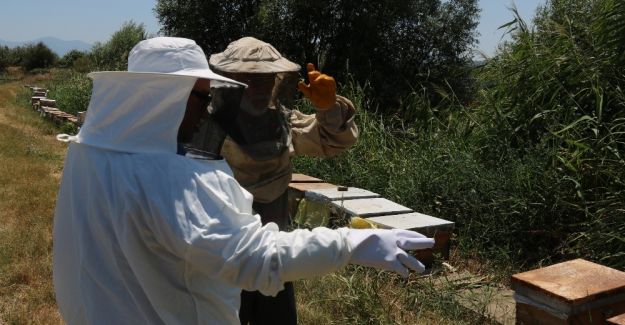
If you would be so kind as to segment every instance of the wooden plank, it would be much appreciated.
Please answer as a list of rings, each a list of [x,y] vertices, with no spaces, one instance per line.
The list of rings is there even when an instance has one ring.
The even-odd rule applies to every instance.
[[[305,193],[305,197],[310,200],[321,200],[325,201],[346,200],[358,199],[373,198],[377,198],[381,196],[376,193],[366,190],[358,188],[352,187],[344,187],[341,189],[346,189],[345,191],[339,190],[339,187],[335,186],[331,188],[308,189]]]
[[[410,213],[372,217],[366,219],[383,228],[392,228],[412,230],[426,234],[432,233],[435,231],[452,231],[455,226],[455,223],[450,221],[415,212]]]
[[[291,183],[289,184],[289,188],[303,193],[311,190],[324,189],[328,189],[337,188],[337,185],[332,184],[323,182],[319,182],[321,183]]]
[[[386,199],[382,198],[372,198],[368,199],[358,199],[339,201],[331,201],[335,210],[344,210],[348,215],[353,216],[367,217],[384,215],[408,213],[412,212],[411,209]]]
[[[313,177],[303,174],[294,173],[292,176],[291,182],[294,183],[309,183],[324,182],[323,180]]]

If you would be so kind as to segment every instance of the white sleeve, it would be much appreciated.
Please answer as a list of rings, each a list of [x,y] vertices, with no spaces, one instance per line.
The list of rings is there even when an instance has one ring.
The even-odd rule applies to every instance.
[[[262,226],[258,215],[251,214],[252,197],[231,177],[217,173],[197,174],[189,178],[179,177],[168,185],[167,191],[155,191],[154,195],[149,195],[150,228],[159,243],[172,253],[183,259],[195,270],[234,286],[249,290],[258,290],[267,295],[274,295],[283,289],[283,282],[321,275],[337,270],[348,263],[350,252],[344,231],[319,228],[312,230],[298,230],[291,232],[280,232],[276,225],[272,223]],[[167,193],[163,198],[161,192]]]

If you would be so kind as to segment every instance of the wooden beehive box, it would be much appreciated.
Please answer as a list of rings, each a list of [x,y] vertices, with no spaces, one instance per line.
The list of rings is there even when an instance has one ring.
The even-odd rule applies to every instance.
[[[56,100],[45,98],[41,98],[39,101],[41,106],[51,107],[56,108]]]
[[[515,292],[517,324],[605,324],[607,319],[625,312],[625,273],[614,269],[581,259],[570,261],[526,272],[513,275],[511,280],[512,288]]]
[[[81,125],[84,124],[86,116],[86,111],[79,111],[76,116],[77,120],[77,123]]]

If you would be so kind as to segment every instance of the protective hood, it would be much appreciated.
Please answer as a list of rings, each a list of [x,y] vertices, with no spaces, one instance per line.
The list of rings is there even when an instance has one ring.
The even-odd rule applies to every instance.
[[[210,69],[204,53],[194,40],[172,37],[156,37],[139,42],[130,51],[128,61],[128,71],[107,71],[90,73],[89,77],[93,79],[93,90],[85,121],[75,141],[97,147],[118,151],[136,153],[177,153],[177,133],[185,112],[188,99],[192,89],[198,78],[211,80],[211,83],[225,83],[241,87],[246,85],[214,73]]]
[[[190,93],[196,81],[196,77],[188,76],[162,75],[156,76],[148,74],[98,73],[89,75],[93,80],[93,90],[85,121],[77,137],[76,142],[111,150],[134,153],[176,153],[177,147],[177,133],[186,109],[186,104]]]

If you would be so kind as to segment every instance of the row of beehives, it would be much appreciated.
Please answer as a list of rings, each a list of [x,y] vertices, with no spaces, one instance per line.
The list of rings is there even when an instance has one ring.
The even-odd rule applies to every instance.
[[[613,269],[581,259],[569,261],[513,275],[511,281],[513,293],[501,300],[493,300],[486,309],[493,310],[474,310],[488,318],[495,323],[510,324],[625,324],[625,272]],[[431,250],[418,251],[413,254],[428,266],[432,263],[433,253],[448,258],[450,246],[450,236],[455,226],[453,222],[415,212],[408,208],[386,199],[375,193],[362,189],[337,186],[303,174],[294,174],[289,187],[289,210],[296,223],[306,226],[325,226],[334,227],[346,225],[352,217],[361,217],[380,228],[393,228],[415,230],[435,239],[435,247]],[[485,299],[490,299],[496,296],[496,292],[478,288],[477,292],[486,295]],[[464,298],[474,302],[479,294],[470,290],[469,296]],[[467,294],[459,292],[458,297]]]
[[[72,123],[78,126],[82,125],[84,118],[84,112],[79,112],[77,116],[64,112],[57,107],[56,100],[48,98],[48,89],[28,85],[24,85],[32,91],[31,104],[33,109],[39,112],[44,118],[48,118],[56,124],[60,125],[66,123]]]
[[[348,225],[352,217],[364,218],[370,224],[379,228],[391,228],[413,230],[435,239],[435,245],[433,249],[418,251],[414,254],[428,266],[432,263],[433,254],[438,254],[445,258],[449,257],[450,239],[455,223],[445,220],[416,212],[409,208],[383,198],[378,194],[364,189],[339,186],[328,183],[316,178],[301,174],[294,174],[289,187],[289,212],[295,222],[301,225],[312,227],[318,226],[337,227]]]

